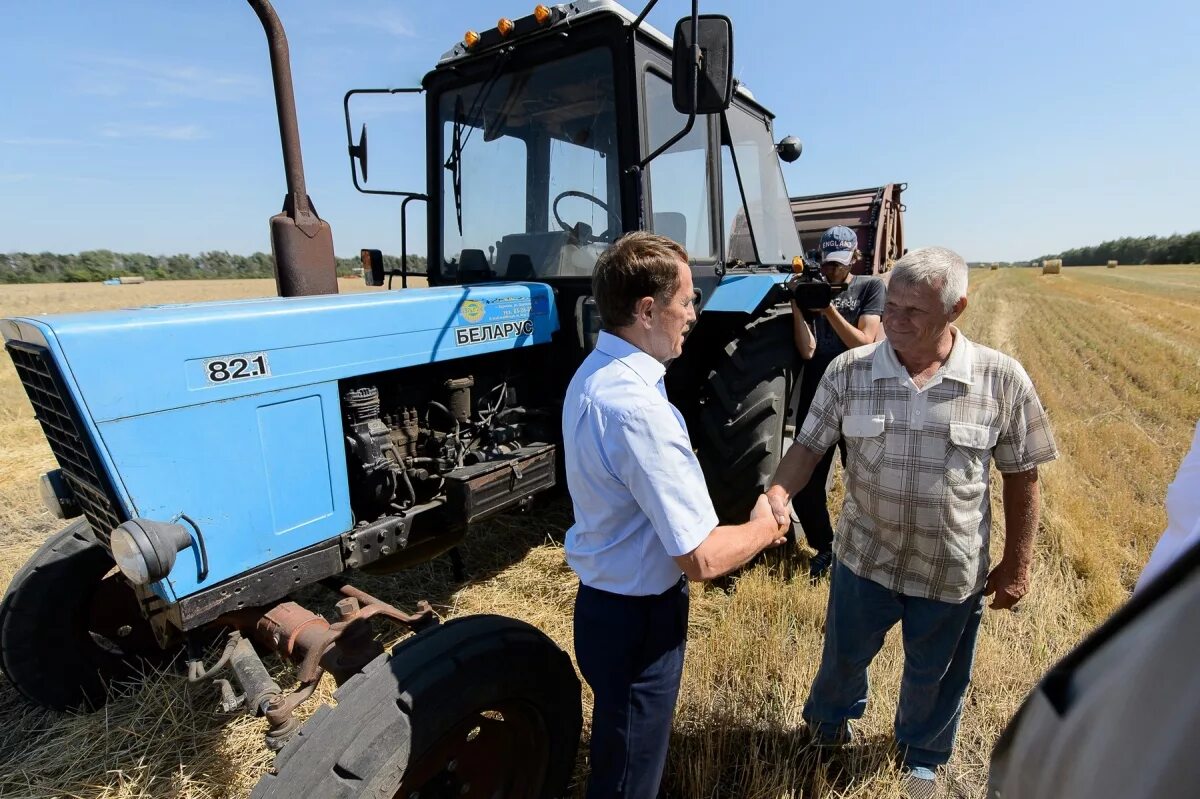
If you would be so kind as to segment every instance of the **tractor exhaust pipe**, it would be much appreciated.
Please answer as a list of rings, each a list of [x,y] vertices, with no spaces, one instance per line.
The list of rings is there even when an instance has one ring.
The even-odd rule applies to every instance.
[[[268,41],[287,186],[282,212],[269,219],[278,295],[286,297],[338,293],[331,227],[318,217],[306,190],[287,39],[282,25],[269,0],[247,0],[263,25]]]

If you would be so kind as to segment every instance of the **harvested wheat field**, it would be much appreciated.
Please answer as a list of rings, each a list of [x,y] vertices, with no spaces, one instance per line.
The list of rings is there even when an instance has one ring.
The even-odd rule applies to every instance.
[[[1043,671],[1125,599],[1164,524],[1163,501],[1200,411],[1200,267],[1132,267],[1115,270],[1071,268],[1045,277],[1033,270],[974,270],[963,328],[974,339],[1015,355],[1027,366],[1052,416],[1063,458],[1043,471],[1044,509],[1033,590],[1016,613],[986,613],[974,675],[945,795],[982,797],[989,751],[998,733]],[[854,745],[837,759],[820,764],[801,738],[800,709],[818,662],[826,586],[811,586],[797,558],[749,568],[728,592],[694,586],[689,647],[665,787],[677,797],[898,797],[899,781],[889,762],[890,731],[902,660],[897,635],[892,635],[872,670],[872,702]],[[0,795],[18,797],[245,797],[271,759],[260,743],[266,722],[217,712],[217,690],[164,671],[92,716],[71,716],[29,709],[0,677]],[[463,548],[471,579],[457,584],[446,561],[428,564],[397,576],[361,579],[365,588],[403,607],[428,597],[444,616],[493,611],[528,620],[570,650],[574,581],[563,560],[560,539],[570,520],[570,505],[559,499],[529,515],[503,517],[476,530]],[[43,510],[36,491],[37,476],[54,465],[9,361],[0,358],[0,519],[0,588],[58,522]],[[213,282],[109,287],[89,285],[7,286],[0,290],[0,316],[186,300],[243,297],[274,293],[271,281]],[[994,551],[1000,551],[1003,525],[997,512]]]

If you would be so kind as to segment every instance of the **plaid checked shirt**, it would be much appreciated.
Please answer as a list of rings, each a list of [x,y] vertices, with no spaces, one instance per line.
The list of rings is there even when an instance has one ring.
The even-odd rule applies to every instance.
[[[957,329],[948,361],[920,391],[886,341],[844,352],[828,366],[796,442],[821,454],[844,436],[847,447],[847,494],[835,534],[834,553],[851,571],[901,594],[957,603],[982,590],[989,569],[988,550],[990,535],[989,468],[993,459],[1001,473],[1021,473],[1058,457],[1047,416],[1026,372],[1014,358],[971,342]]]

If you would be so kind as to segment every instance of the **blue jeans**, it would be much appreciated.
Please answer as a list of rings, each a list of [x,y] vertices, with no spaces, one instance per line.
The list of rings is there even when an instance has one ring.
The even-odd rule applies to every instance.
[[[902,595],[856,574],[838,561],[832,573],[822,660],[802,716],[819,737],[834,738],[844,730],[847,720],[863,717],[868,697],[867,668],[880,649],[887,631],[900,621],[905,658],[899,702],[895,719],[895,738],[906,766],[935,768],[946,763],[950,757],[971,672],[983,604],[982,594],[977,594],[958,604]]]
[[[688,582],[684,579],[662,594],[650,596],[623,596],[580,585],[575,603],[574,640],[578,665],[594,694],[587,799],[656,799],[665,765],[684,659],[689,602]]]

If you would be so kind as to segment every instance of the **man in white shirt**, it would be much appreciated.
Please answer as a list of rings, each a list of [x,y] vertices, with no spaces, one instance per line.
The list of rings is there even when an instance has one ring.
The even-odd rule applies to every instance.
[[[666,363],[680,355],[685,332],[696,318],[693,288],[685,250],[669,238],[638,231],[620,238],[598,260],[593,277],[593,292],[603,325],[595,350],[585,359],[568,387],[562,412],[566,472],[576,520],[566,537],[566,561],[580,577],[574,617],[575,652],[581,672],[594,692],[588,799],[654,799],[659,791],[682,669],[688,614],[688,580],[709,580],[739,568],[759,552],[784,541],[765,497],[760,497],[747,524],[720,526],[680,413],[667,399],[663,379]]]

